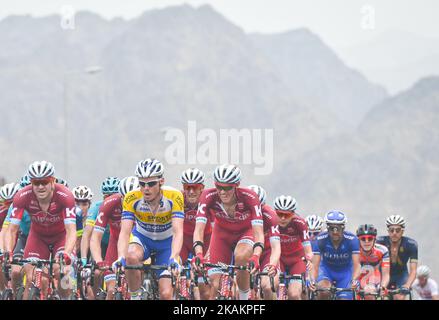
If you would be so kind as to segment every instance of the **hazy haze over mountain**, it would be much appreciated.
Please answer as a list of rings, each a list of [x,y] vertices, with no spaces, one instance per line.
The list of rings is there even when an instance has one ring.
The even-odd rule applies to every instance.
[[[439,263],[430,240],[436,235],[434,213],[438,207],[438,139],[439,77],[424,78],[404,92],[391,96],[373,79],[348,65],[314,30],[301,28],[280,33],[266,34],[248,33],[209,6],[193,7],[186,5],[144,12],[135,18],[106,20],[90,12],[77,13],[75,30],[61,30],[58,16],[39,17],[11,16],[0,21],[0,107],[3,123],[0,129],[0,173],[10,181],[18,179],[31,161],[44,158],[53,162],[60,177],[66,177],[64,157],[64,105],[68,106],[69,161],[68,180],[71,186],[87,184],[98,194],[99,182],[108,175],[126,176],[132,174],[137,161],[150,156],[164,160],[169,185],[178,186],[179,173],[189,165],[167,165],[164,152],[169,143],[164,140],[166,128],[179,128],[186,132],[187,120],[195,120],[198,128],[209,128],[217,131],[224,128],[274,129],[274,170],[270,176],[253,176],[253,165],[242,165],[244,184],[261,183],[267,190],[270,201],[281,192],[297,197],[301,214],[323,214],[330,209],[339,208],[348,212],[350,230],[360,223],[372,222],[384,231],[384,219],[389,213],[398,212],[408,219],[407,233],[420,241],[421,259],[439,271]],[[84,74],[83,69],[93,65],[102,66],[102,73]],[[209,184],[214,164],[198,166],[208,173]],[[410,60],[401,54],[402,63]]]

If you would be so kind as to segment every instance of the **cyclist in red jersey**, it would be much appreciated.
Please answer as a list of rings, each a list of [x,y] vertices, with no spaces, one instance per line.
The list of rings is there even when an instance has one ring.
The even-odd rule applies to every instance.
[[[274,207],[279,218],[281,249],[280,267],[283,273],[288,269],[288,274],[299,276],[312,269],[312,265],[311,261],[313,256],[311,245],[308,234],[308,228],[305,220],[296,213],[296,200],[290,196],[281,195],[274,200]],[[288,289],[288,298],[291,300],[300,300],[302,293],[302,280],[291,280]]]
[[[55,169],[51,163],[44,161],[36,161],[29,166],[28,173],[32,185],[21,189],[14,198],[10,224],[7,231],[6,250],[11,254],[15,245],[20,222],[25,209],[29,214],[31,221],[31,226],[24,252],[24,259],[50,259],[49,245],[52,245],[57,262],[62,256],[65,264],[69,265],[74,258],[74,252],[76,240],[76,222],[75,203],[73,195],[68,188],[60,184],[56,184],[54,175]],[[56,264],[53,271],[60,284],[58,288],[61,298],[67,298],[70,292],[70,284],[63,280],[59,279],[59,268]],[[27,278],[32,280],[33,266],[28,264],[23,267]],[[47,294],[47,279],[43,278],[43,296]],[[26,300],[31,282],[27,280],[24,297]],[[65,275],[71,274],[68,265],[65,269]]]
[[[383,245],[376,243],[377,230],[372,224],[367,224],[363,225],[360,225],[356,233],[360,243],[360,263],[361,265],[360,286],[365,292],[374,294],[380,289],[385,292],[390,279],[390,259],[388,249]],[[364,298],[367,300],[374,300],[376,297],[366,294]]]
[[[93,232],[91,237],[90,246],[91,253],[93,258],[99,267],[109,267],[118,259],[117,245],[119,237],[122,213],[122,203],[125,195],[131,191],[140,189],[138,178],[133,176],[134,177],[127,177],[121,180],[119,186],[119,193],[114,194],[106,198],[100,208],[99,214],[97,217]],[[104,272],[104,280],[106,283],[107,295],[106,300],[113,300],[114,296],[115,282],[116,278],[114,273],[111,269]],[[108,223],[110,226],[110,238],[104,262],[102,258],[101,244],[102,238]]]
[[[235,264],[241,266],[254,264],[253,273],[259,269],[259,262],[264,246],[263,221],[261,207],[258,197],[252,190],[245,188],[240,188],[241,172],[239,168],[233,165],[221,165],[215,169],[214,174],[215,188],[204,190],[200,197],[194,234],[194,242],[193,247],[195,255],[194,260],[194,266],[197,271],[203,266],[205,248],[203,243],[204,233],[209,215],[214,222],[209,250],[210,254],[209,259],[212,264],[222,263],[231,264],[233,255]],[[249,273],[245,271],[238,271],[236,280],[239,288],[239,298],[244,301],[249,299]],[[221,270],[211,269],[209,273],[213,290],[212,299],[214,299],[218,291]]]
[[[258,196],[261,204],[263,218],[265,243],[264,244],[265,248],[261,258],[261,262],[260,271],[267,272],[269,276],[274,276],[276,285],[277,285],[279,279],[278,274],[279,262],[281,254],[280,234],[279,227],[279,220],[275,210],[266,204],[266,192],[262,187],[255,185],[248,186],[248,188],[254,191]],[[273,300],[274,296],[271,287],[269,277],[265,276],[261,276],[261,285],[264,300]]]
[[[194,168],[189,168],[182,173],[181,178],[181,182],[183,186],[183,192],[185,206],[184,211],[185,213],[183,234],[183,245],[179,256],[184,264],[186,262],[192,252],[193,236],[195,228],[195,224],[198,202],[201,194],[204,189],[205,185],[204,186],[205,175],[201,170]],[[210,285],[205,285],[201,277],[198,282],[198,290],[194,290],[195,300],[205,300],[209,299],[210,293]],[[208,221],[204,234],[204,238],[203,242],[205,247],[209,248],[212,229],[210,221]]]

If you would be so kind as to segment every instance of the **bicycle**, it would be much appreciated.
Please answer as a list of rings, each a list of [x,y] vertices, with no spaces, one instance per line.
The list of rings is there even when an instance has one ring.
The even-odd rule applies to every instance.
[[[221,263],[216,264],[206,263],[203,265],[206,267],[217,268],[222,271],[220,279],[220,287],[218,290],[218,294],[215,300],[232,300],[233,294],[233,289],[235,273],[235,270],[247,271],[249,272],[251,271],[250,267],[244,266],[229,265]],[[203,267],[203,273],[205,272]]]
[[[186,261],[186,262],[181,269],[180,274],[176,288],[175,296],[177,297],[177,300],[194,300],[193,291],[194,286],[194,282],[191,276],[191,273],[190,262]]]
[[[370,296],[376,298],[373,300],[383,300],[383,296],[379,287],[378,290],[375,292],[365,292],[365,290],[361,289],[356,291],[357,297],[356,299],[359,300],[366,300],[365,297]]]
[[[8,254],[7,252],[3,255],[4,259],[2,266],[2,271],[4,275],[6,282],[5,289],[2,294],[1,296],[1,300],[14,300],[14,296],[12,286],[11,276],[10,273],[11,269],[11,265],[9,263],[9,252]]]
[[[83,266],[80,260],[77,260],[75,269],[76,271],[76,285],[73,293],[72,292],[70,300],[87,300],[87,294],[89,287],[91,290],[91,281],[92,273],[91,271],[94,265],[90,264]],[[86,272],[88,268],[91,272]]]
[[[353,297],[352,300],[356,300],[356,290],[351,288],[337,288],[335,284],[335,282],[333,282],[330,288],[318,288],[314,291],[312,291],[311,296],[311,300],[316,300],[317,294],[319,292],[329,292],[330,294],[330,299],[328,300],[339,300],[337,296],[338,296],[339,293],[346,292],[351,292]]]
[[[302,286],[304,285],[303,276],[301,275],[288,275],[288,274],[287,270],[279,275],[279,285],[277,295],[277,300],[288,300],[288,291],[289,285],[291,280],[299,280],[302,282]]]
[[[412,300],[412,290],[413,289],[409,288],[409,293],[401,293],[402,289],[400,286],[399,288],[393,289],[387,289],[384,295],[387,299],[385,300],[394,300],[394,296],[397,295],[401,294],[407,296],[407,295],[409,296],[409,300]]]
[[[109,267],[98,267],[98,266],[94,260],[90,265],[90,277],[89,282],[92,289],[92,291],[95,283],[95,274],[96,270],[102,271],[106,271],[112,269]],[[100,282],[98,290],[96,293],[96,300],[106,300],[107,294],[105,287],[105,283],[104,278],[100,273],[99,280]]]
[[[274,281],[274,277],[269,275],[268,272],[258,272],[255,276],[251,275],[250,276],[250,288],[252,293],[251,296],[251,300],[258,300],[258,297],[259,298],[263,299],[264,297],[263,291],[261,285],[261,277],[264,276],[269,276],[270,285],[273,295],[276,291]]]
[[[49,245],[50,256],[48,260],[23,259],[18,263],[19,265],[30,264],[34,266],[34,269],[32,273],[31,287],[29,293],[28,300],[44,300],[45,298],[43,293],[42,286],[43,268],[48,267],[48,271],[49,285],[47,291],[47,300],[61,300],[58,291],[55,285],[55,280],[53,266],[56,262],[53,258],[53,246]],[[62,257],[58,263],[60,266],[60,274],[62,275],[64,272],[64,265]]]
[[[163,271],[168,269],[168,265],[139,264],[141,265],[126,265],[124,270],[138,270],[142,271],[144,275],[143,284],[141,288],[142,292],[142,300],[159,300],[160,297],[159,292],[158,279],[155,271],[159,271],[159,270]],[[171,271],[171,275],[170,277],[172,282],[172,286],[175,287],[175,279]]]

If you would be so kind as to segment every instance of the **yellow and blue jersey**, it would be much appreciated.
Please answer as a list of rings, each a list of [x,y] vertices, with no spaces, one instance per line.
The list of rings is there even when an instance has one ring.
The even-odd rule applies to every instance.
[[[122,220],[130,220],[135,221],[135,225],[134,230],[146,237],[155,240],[162,240],[167,239],[172,236],[172,218],[180,218],[184,219],[184,202],[182,193],[176,189],[166,186],[162,186],[162,194],[159,207],[156,213],[153,213],[149,205],[144,199],[143,193],[140,191],[132,191],[126,194],[123,203]]]

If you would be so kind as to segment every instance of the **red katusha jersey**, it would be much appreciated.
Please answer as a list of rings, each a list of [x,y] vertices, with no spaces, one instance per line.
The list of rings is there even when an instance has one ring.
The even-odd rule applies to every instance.
[[[122,206],[123,196],[118,193],[110,196],[105,199],[101,206],[95,223],[94,230],[104,233],[108,223],[110,226],[110,235],[118,236],[120,232],[121,224],[122,210]]]
[[[280,241],[280,232],[278,223],[279,219],[277,215],[275,210],[265,203],[262,207],[262,211],[264,227],[264,233],[265,245],[264,243],[265,250],[271,248],[270,241]]]
[[[194,206],[190,206],[188,202],[184,199],[185,206],[184,209],[184,224],[183,233],[186,235],[190,235],[191,237],[194,233],[196,221],[197,212],[198,204]],[[204,234],[207,235],[212,233],[212,228],[210,218],[211,217],[207,216],[208,221],[207,221],[205,229]]]
[[[383,245],[377,243],[376,242],[374,246],[371,250],[371,252],[367,253],[360,247],[360,262],[361,266],[373,266],[375,269],[381,267],[390,267],[390,259],[388,249]]]
[[[252,225],[263,225],[262,211],[258,197],[251,189],[237,187],[235,193],[237,203],[235,207],[235,213],[234,217],[229,217],[224,208],[216,188],[207,189],[203,191],[200,197],[198,209],[196,217],[197,222],[207,223],[209,216],[216,226],[232,233],[241,233],[252,227]]]
[[[295,215],[290,222],[286,227],[279,226],[282,256],[290,255],[299,251],[299,250],[303,250],[303,242],[309,241],[308,228],[305,220],[301,217],[296,214]]]
[[[70,190],[61,184],[55,184],[55,187],[51,201],[47,212],[43,211],[42,210],[36,197],[32,190],[32,185],[28,186],[19,191],[14,198],[12,206],[13,206],[11,217],[11,224],[19,225],[25,210],[27,211],[31,220],[31,228],[30,230],[42,236],[52,236],[65,231],[65,225],[70,224],[76,225],[76,214],[74,197]]]
[[[4,204],[0,206],[0,231],[2,230],[3,224],[4,221],[7,215],[9,209],[9,205],[4,205]]]

